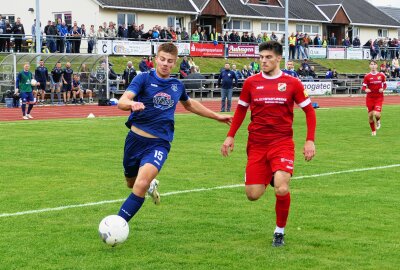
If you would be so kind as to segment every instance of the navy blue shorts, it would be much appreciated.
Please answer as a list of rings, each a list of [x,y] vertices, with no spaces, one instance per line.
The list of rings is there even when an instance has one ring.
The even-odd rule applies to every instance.
[[[31,92],[20,92],[20,97],[22,101],[22,103],[33,102],[34,100],[33,93]]]
[[[160,171],[162,167],[168,156],[170,149],[170,143],[165,140],[157,138],[146,138],[135,133],[131,131],[129,131],[125,142],[123,163],[125,176],[130,178],[137,176],[140,167],[147,163],[152,164]]]
[[[46,81],[37,81],[41,84],[38,86],[37,85],[37,89],[40,90],[46,90]]]
[[[72,91],[72,86],[70,82],[68,83],[67,81],[67,84],[63,84],[63,86],[61,90],[61,92],[65,92]]]

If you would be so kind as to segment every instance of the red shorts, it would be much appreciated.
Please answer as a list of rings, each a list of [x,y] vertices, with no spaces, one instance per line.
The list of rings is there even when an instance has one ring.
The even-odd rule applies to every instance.
[[[295,149],[293,140],[286,140],[270,146],[265,146],[257,144],[248,143],[247,148],[247,153],[248,159],[246,169],[245,184],[250,185],[259,184],[268,185],[271,181],[275,172],[281,170],[293,174]]]
[[[366,104],[368,111],[369,112],[373,111],[380,112],[382,111],[383,97],[372,98],[368,98],[367,96],[366,103]]]

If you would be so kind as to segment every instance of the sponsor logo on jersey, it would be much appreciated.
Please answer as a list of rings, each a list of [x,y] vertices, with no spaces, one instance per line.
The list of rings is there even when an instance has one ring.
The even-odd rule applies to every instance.
[[[177,84],[173,84],[172,83],[171,88],[174,92],[178,91],[178,87]]]
[[[278,89],[281,93],[282,92],[286,91],[287,84],[285,83],[278,83]]]
[[[264,86],[257,86],[256,89],[264,89]]]
[[[281,162],[284,163],[286,162],[290,164],[288,165],[293,164],[293,160],[284,158],[281,158]]]
[[[172,97],[171,96],[165,93],[161,92],[159,93],[157,93],[153,98],[154,107],[159,109],[164,110],[171,108],[174,104],[174,100],[170,98]]]
[[[378,76],[377,79],[380,80],[381,80],[381,76]]]
[[[154,87],[158,87],[158,85],[156,84],[151,83],[151,86]]]

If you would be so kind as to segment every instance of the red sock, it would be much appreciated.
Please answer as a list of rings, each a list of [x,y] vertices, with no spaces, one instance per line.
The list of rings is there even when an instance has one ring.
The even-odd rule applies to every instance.
[[[278,195],[276,195],[276,204],[275,208],[276,214],[276,225],[281,228],[285,228],[288,217],[291,199],[290,198],[290,193],[286,193],[288,194],[282,196]]]
[[[373,121],[374,122],[369,122],[370,126],[372,132],[376,131],[375,122]]]

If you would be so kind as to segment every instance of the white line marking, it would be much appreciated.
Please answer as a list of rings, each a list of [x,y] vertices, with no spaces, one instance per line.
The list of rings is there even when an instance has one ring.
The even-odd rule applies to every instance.
[[[47,208],[11,213],[4,213],[0,214],[0,218],[6,217],[17,216],[32,214],[47,212],[57,211],[61,211],[67,209],[85,207],[122,202],[126,199],[117,199],[115,200],[109,200],[79,204],[63,206],[52,208]],[[313,178],[334,175],[348,173],[360,172],[367,171],[385,169],[400,167],[400,164],[394,164],[390,165],[382,166],[377,167],[363,168],[348,170],[332,172],[310,175],[292,177],[292,179],[300,179]],[[213,187],[209,188],[201,188],[189,190],[185,190],[168,192],[160,194],[163,196],[168,196],[187,193],[200,192],[214,190],[235,188],[244,186],[244,184],[236,184],[234,185],[230,185]]]

